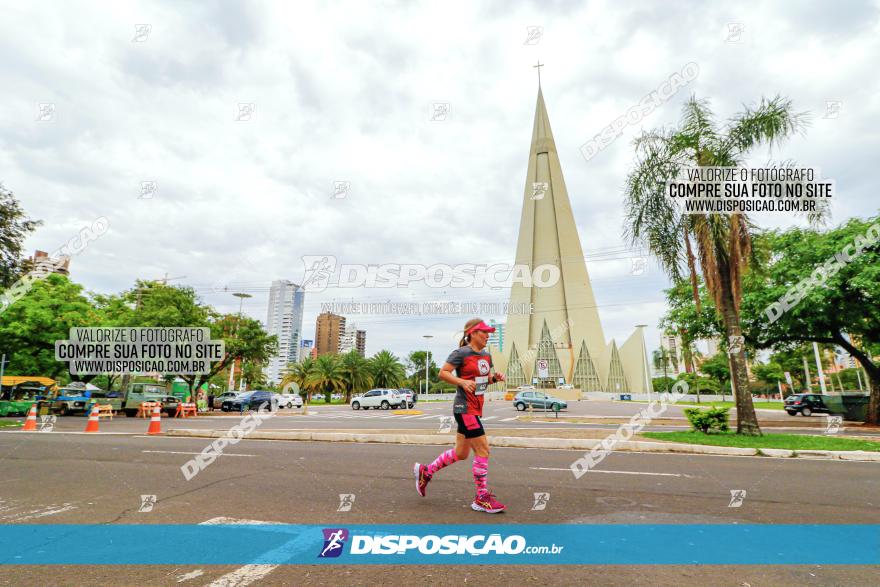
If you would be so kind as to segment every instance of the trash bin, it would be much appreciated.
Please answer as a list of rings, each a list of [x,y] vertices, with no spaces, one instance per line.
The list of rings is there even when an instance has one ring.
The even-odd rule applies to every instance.
[[[867,411],[869,400],[869,394],[861,394],[857,395],[845,395],[841,396],[844,409],[844,420],[859,421],[864,422],[867,418]]]
[[[869,394],[848,394],[844,395],[836,394],[834,395],[823,395],[822,400],[831,414],[843,416],[844,420],[865,422],[867,415],[867,408],[869,401]]]

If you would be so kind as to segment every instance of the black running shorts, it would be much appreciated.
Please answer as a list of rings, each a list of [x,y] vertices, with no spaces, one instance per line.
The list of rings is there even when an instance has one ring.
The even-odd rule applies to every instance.
[[[457,432],[464,435],[467,438],[476,438],[485,435],[485,431],[483,427],[479,416],[464,414],[454,414],[454,417],[457,423]]]

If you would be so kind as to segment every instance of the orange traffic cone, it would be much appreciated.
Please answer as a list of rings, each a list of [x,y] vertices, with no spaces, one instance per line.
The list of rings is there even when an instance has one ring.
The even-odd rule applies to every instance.
[[[22,431],[35,431],[37,428],[36,416],[37,412],[36,404],[32,404],[31,408],[29,410],[26,420],[22,429]]]
[[[99,412],[97,406],[93,406],[85,430],[86,433],[93,433],[99,431]]]
[[[146,435],[154,435],[161,434],[161,418],[159,405],[155,407]]]

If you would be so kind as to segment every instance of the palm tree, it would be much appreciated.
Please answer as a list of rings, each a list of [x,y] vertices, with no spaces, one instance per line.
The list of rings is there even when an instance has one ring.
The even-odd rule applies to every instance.
[[[336,353],[320,355],[314,362],[314,366],[307,380],[307,384],[311,385],[313,390],[318,391],[323,391],[325,395],[325,401],[329,404],[331,400],[331,394],[335,392],[345,390],[346,384],[340,357]]]
[[[666,392],[669,393],[668,384],[668,369],[670,364],[675,365],[675,357],[669,350],[664,347],[662,347],[653,351],[653,360],[655,368],[663,368],[664,383],[666,387]]]
[[[290,363],[281,382],[282,389],[288,383],[293,382],[297,384],[300,390],[306,392],[307,396],[307,401],[311,401],[311,393],[313,389],[311,382],[312,373],[316,364],[313,358],[305,357],[300,363]]]
[[[373,383],[376,387],[389,388],[397,388],[405,378],[405,369],[396,356],[386,350],[382,350],[369,360],[370,370],[373,376]]]
[[[805,114],[793,113],[790,101],[779,97],[763,99],[756,108],[747,108],[719,129],[707,101],[692,97],[685,103],[679,128],[644,133],[635,140],[636,166],[628,176],[625,190],[626,222],[624,231],[633,244],[646,245],[672,279],[681,279],[685,266],[690,278],[695,302],[699,308],[697,261],[708,291],[712,295],[728,341],[741,336],[739,308],[741,300],[741,277],[752,257],[751,239],[753,226],[744,214],[682,214],[665,194],[666,181],[677,178],[682,167],[694,166],[732,167],[742,165],[749,151],[763,144],[772,146],[803,130],[806,123]],[[737,434],[761,435],[751,398],[744,351],[729,353],[737,413]]]
[[[354,349],[342,356],[342,372],[346,383],[345,394],[345,402],[349,403],[352,393],[366,391],[372,385],[373,377],[370,368],[369,362]]]

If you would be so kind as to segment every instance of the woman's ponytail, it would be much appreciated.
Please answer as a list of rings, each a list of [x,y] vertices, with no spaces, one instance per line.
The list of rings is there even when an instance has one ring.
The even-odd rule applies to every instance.
[[[464,334],[459,343],[459,348],[466,346],[470,341],[470,335],[466,332],[474,326],[482,322],[482,318],[473,318],[466,323],[464,327]]]

